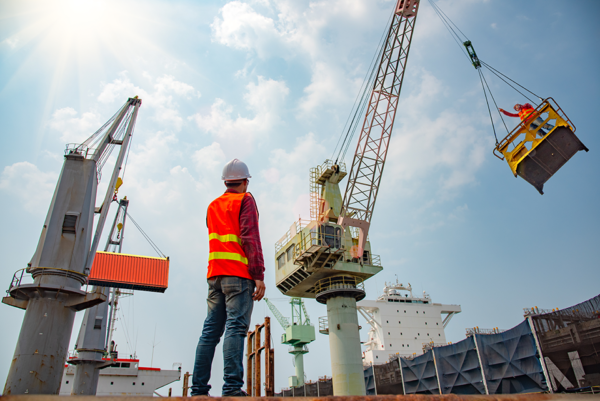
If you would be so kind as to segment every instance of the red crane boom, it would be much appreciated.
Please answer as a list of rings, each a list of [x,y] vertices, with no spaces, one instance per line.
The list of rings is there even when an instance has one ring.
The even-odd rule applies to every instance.
[[[359,229],[358,258],[363,254],[367,236],[383,171],[398,104],[401,89],[420,0],[398,0],[392,22],[389,29],[381,59],[353,160],[338,223],[344,227],[355,227]]]

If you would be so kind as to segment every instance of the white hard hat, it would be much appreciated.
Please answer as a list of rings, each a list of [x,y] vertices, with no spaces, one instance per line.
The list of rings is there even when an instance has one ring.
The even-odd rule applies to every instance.
[[[224,166],[222,176],[222,180],[228,181],[231,180],[239,180],[244,179],[251,178],[247,165],[243,162],[237,159],[233,159]]]

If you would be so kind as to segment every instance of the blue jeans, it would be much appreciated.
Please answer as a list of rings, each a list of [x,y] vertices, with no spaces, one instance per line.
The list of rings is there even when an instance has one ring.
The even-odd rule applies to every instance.
[[[538,136],[542,137],[548,134],[544,129],[550,131],[555,127],[547,123],[543,125],[543,127],[538,130]],[[537,117],[532,123],[531,121],[531,128],[533,129],[537,129],[540,125],[544,123],[544,121],[541,117]]]
[[[254,281],[240,277],[230,276],[218,276],[208,279],[209,291],[207,300],[208,310],[203,329],[197,348],[192,380],[191,395],[206,395],[212,387],[208,384],[211,374],[211,368],[216,346],[225,331],[223,350],[224,368],[224,383],[222,391],[222,396],[233,395],[239,392],[244,383],[243,374],[243,364],[244,340],[247,335],[253,306],[252,294],[255,287]]]

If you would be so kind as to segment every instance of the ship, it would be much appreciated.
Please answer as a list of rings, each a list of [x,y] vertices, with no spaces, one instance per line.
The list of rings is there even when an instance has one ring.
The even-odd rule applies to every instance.
[[[140,366],[139,359],[135,358],[129,359],[115,358],[112,365],[100,371],[96,396],[154,396],[156,390],[180,379],[181,375],[181,365],[176,369],[172,369],[168,370],[154,367],[144,367]],[[68,364],[66,364],[63,374],[60,391],[59,395],[71,395],[75,374],[76,366]],[[103,358],[103,360],[110,361],[110,358]],[[69,359],[74,358],[74,356],[70,356]]]
[[[108,337],[107,344],[107,350],[102,358],[106,367],[99,370],[98,384],[96,390],[96,396],[153,396],[157,390],[181,378],[181,363],[173,363],[173,369],[168,370],[155,367],[144,367],[140,365],[140,361],[135,353],[127,358],[119,358],[116,344],[112,339],[116,329],[117,315],[117,310],[120,309],[119,302],[120,298],[134,295],[134,291],[120,288],[112,288],[111,309],[109,323],[107,330]],[[70,351],[63,373],[59,395],[71,395],[77,367],[75,364],[79,356],[75,344],[75,350]]]
[[[366,320],[370,326],[367,340],[362,344],[367,347],[363,353],[363,365],[374,365],[386,363],[391,359],[399,357],[412,357],[422,354],[427,347],[433,345],[437,346],[447,344],[444,330],[454,315],[461,312],[461,305],[434,303],[429,295],[424,290],[422,296],[414,296],[410,283],[406,286],[397,281],[390,283],[386,282],[382,294],[375,300],[363,300],[357,303],[357,308],[359,312]]]

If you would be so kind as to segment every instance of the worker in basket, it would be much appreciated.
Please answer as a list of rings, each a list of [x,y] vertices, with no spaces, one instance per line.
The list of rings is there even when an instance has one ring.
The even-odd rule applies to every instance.
[[[531,122],[531,129],[536,129],[545,122],[539,115],[534,121],[530,121],[535,110],[533,106],[529,103],[521,104],[516,103],[514,109],[518,114],[511,113],[499,107],[499,111],[506,115],[510,117],[520,117],[521,121],[525,123]],[[554,128],[551,124],[546,124],[538,130],[538,134],[541,138],[549,133],[544,130],[545,129],[549,131]]]
[[[211,368],[216,346],[224,334],[223,354],[224,380],[222,396],[248,396],[242,389],[244,383],[243,366],[244,345],[250,322],[254,301],[260,301],[265,294],[264,273],[265,269],[258,224],[258,211],[255,200],[247,191],[250,175],[247,165],[238,159],[234,159],[224,166],[222,178],[228,190],[209,205],[206,220],[209,233],[208,290],[207,304],[208,310],[200,339],[197,346],[191,389],[191,396],[207,396],[210,389]]]

